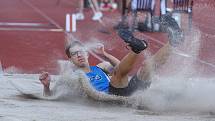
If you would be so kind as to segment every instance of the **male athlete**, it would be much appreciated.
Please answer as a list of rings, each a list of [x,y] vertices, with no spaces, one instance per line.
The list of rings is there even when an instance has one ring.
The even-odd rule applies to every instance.
[[[80,42],[76,41],[71,42],[71,44],[67,45],[65,50],[66,54],[71,62],[75,65],[77,69],[83,70],[86,74],[89,80],[91,85],[98,91],[104,92],[108,94],[123,96],[128,96],[132,94],[136,89],[141,88],[147,88],[150,84],[149,80],[150,76],[150,70],[155,65],[163,63],[162,61],[165,56],[163,53],[167,52],[169,45],[167,45],[157,53],[153,59],[156,64],[152,63],[151,59],[147,60],[143,66],[139,70],[136,75],[135,75],[130,79],[128,78],[128,74],[133,67],[137,59],[142,51],[147,48],[147,44],[145,40],[141,40],[134,37],[130,31],[124,29],[118,30],[119,36],[130,46],[130,50],[126,56],[120,61],[116,58],[105,51],[103,46],[98,48],[96,51],[99,54],[110,63],[110,65],[104,64],[104,61],[96,66],[90,66],[88,61],[89,53],[84,49],[84,45]],[[49,87],[50,83],[50,77],[48,73],[42,73],[39,78],[44,87],[44,96],[51,96],[51,91]]]

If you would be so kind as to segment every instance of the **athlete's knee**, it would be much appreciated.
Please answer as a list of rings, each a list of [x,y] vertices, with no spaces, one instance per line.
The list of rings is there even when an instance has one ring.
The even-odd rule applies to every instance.
[[[112,86],[116,88],[124,88],[128,86],[128,81],[129,83],[128,78],[127,76],[122,77],[120,76],[113,76],[112,75],[111,80],[110,82]]]

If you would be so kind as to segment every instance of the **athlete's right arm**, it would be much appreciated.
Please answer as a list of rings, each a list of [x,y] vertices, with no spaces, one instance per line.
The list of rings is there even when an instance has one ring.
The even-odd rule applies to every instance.
[[[51,79],[49,73],[47,72],[42,72],[42,73],[39,77],[40,82],[42,83],[44,87],[43,92],[44,96],[51,96],[51,92],[50,87],[49,89]]]

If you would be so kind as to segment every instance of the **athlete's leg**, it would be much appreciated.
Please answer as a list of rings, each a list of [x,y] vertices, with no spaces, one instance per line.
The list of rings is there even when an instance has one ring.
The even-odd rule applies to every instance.
[[[96,0],[92,0],[93,5],[96,12],[100,12],[100,7],[99,9],[98,1]]]
[[[128,16],[128,13],[130,8],[130,4],[131,0],[122,0],[122,21],[124,22],[125,21],[127,16]]]
[[[143,65],[140,68],[137,73],[137,76],[139,80],[145,81],[149,81],[151,77],[152,72],[157,68],[158,68],[166,62],[171,52],[171,47],[169,43],[167,43],[167,44],[163,46],[160,50],[157,50],[159,51],[154,54],[156,55],[154,55],[150,58],[144,61]]]
[[[128,53],[115,68],[112,75],[111,80],[111,85],[117,88],[123,88],[127,86],[128,84],[128,74],[134,65],[138,56],[139,55],[135,53],[131,51],[131,52]]]
[[[131,47],[131,51],[127,54],[115,68],[115,70],[113,72],[111,80],[111,85],[117,88],[123,88],[127,86],[128,84],[128,74],[134,65],[138,56],[140,52],[147,48],[147,44],[145,40],[141,40],[137,38],[135,38],[131,32],[127,29],[120,29],[122,30],[118,30],[118,33],[121,38]]]
[[[100,10],[99,6],[98,5],[98,1],[96,0],[89,0],[89,1],[91,5],[91,7],[94,13],[94,17],[93,15],[92,20],[96,20],[94,21],[99,20],[100,20],[103,15],[101,11]]]
[[[110,93],[113,94],[127,96],[131,94],[139,87],[144,88],[144,89],[150,86],[150,81],[151,69],[154,69],[165,63],[168,58],[171,51],[171,46],[168,44],[167,44],[162,48],[151,58],[146,60],[144,65],[140,68],[137,74],[137,76],[135,76],[130,80],[132,81],[128,81],[128,74],[130,70],[131,70],[135,63],[135,62],[139,55],[133,52],[129,52],[122,60],[120,64],[115,68],[113,75],[111,79]]]
[[[78,12],[83,14],[84,4],[84,0],[80,0],[79,3],[79,8],[80,6],[79,10],[80,11]]]
[[[84,8],[84,0],[80,0],[79,3],[79,11],[80,12],[76,13],[76,19],[79,20],[83,20],[84,18],[83,10]]]

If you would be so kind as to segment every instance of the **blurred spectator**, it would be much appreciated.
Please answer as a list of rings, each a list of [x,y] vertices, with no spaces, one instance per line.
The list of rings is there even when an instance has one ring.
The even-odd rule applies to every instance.
[[[113,0],[101,0],[100,9],[103,11],[108,11],[117,9],[117,5],[115,1]]]
[[[98,21],[97,20],[101,19],[101,18],[103,15],[99,8],[97,0],[89,0],[90,5],[94,13],[94,17],[93,15],[92,20]],[[84,0],[79,0],[80,8],[78,13],[76,13],[76,19],[79,20],[83,20],[85,18],[84,15],[83,11],[84,9]]]

